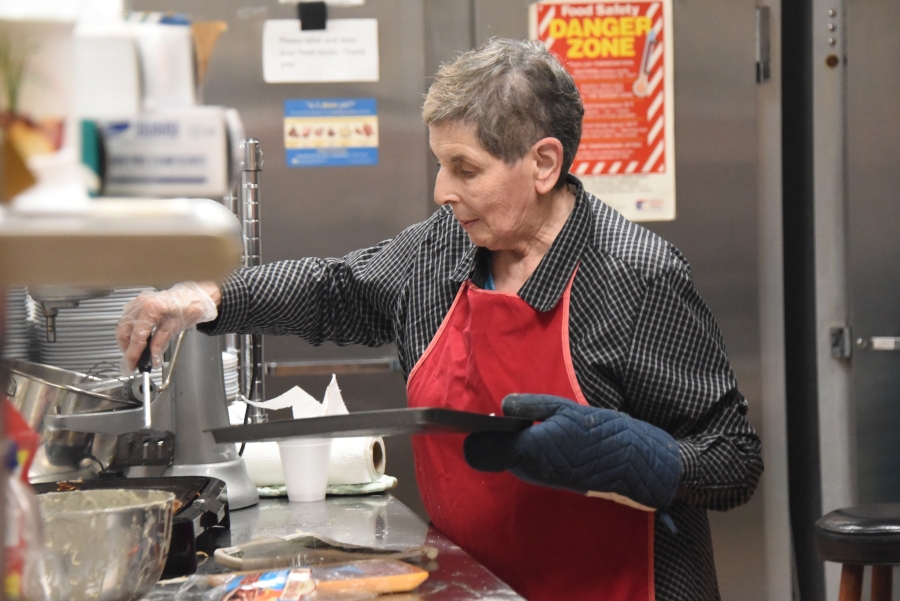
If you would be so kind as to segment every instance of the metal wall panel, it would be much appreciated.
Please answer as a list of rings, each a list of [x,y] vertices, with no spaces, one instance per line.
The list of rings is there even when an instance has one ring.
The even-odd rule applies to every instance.
[[[747,0],[683,2],[674,1],[675,107],[677,220],[647,226],[680,248],[691,264],[696,287],[717,318],[739,385],[750,404],[749,419],[765,441],[767,433],[762,429],[760,363],[759,275],[760,271],[758,175],[759,171],[757,92],[753,68],[754,54],[755,2]],[[761,489],[748,504],[727,513],[709,512],[722,599],[733,601],[766,599],[766,574],[763,498]],[[768,483],[764,474],[761,487]]]
[[[474,11],[473,0],[425,0],[425,12],[424,27],[426,34],[425,55],[426,79],[423,92],[427,92],[432,77],[443,63],[452,61],[455,56],[470,49],[475,46],[474,22]],[[434,185],[438,171],[437,161],[429,159],[428,170],[429,194],[433,196]],[[436,203],[429,207],[433,210],[437,208]]]
[[[784,270],[782,146],[782,32],[783,16],[781,0],[773,0],[765,4],[770,10],[770,38],[771,80],[758,86],[759,144],[759,254],[760,370],[760,407],[763,441],[762,453],[765,464],[763,484],[759,492],[764,508],[764,553],[766,564],[766,598],[771,601],[792,599],[794,566],[791,531],[788,482],[785,341]]]
[[[408,225],[421,221],[428,215],[431,194],[427,176],[428,155],[426,131],[419,116],[425,82],[423,12],[422,0],[380,0],[351,8],[329,8],[330,18],[379,18],[380,81],[376,83],[300,84],[266,84],[262,78],[262,32],[265,19],[296,18],[296,5],[282,5],[273,0],[133,0],[132,9],[183,12],[198,20],[223,20],[229,25],[211,58],[203,92],[204,103],[233,107],[239,110],[248,136],[260,138],[266,160],[261,177],[262,256],[265,262],[313,256],[338,256],[394,236]],[[380,135],[379,165],[370,167],[287,168],[285,161],[282,123],[284,99],[333,97],[377,97]],[[406,406],[404,379],[398,374],[341,376],[339,380],[350,411]],[[310,360],[382,356],[394,352],[390,349],[342,348],[329,344],[314,348],[298,338],[266,336],[266,361]],[[412,469],[411,446],[407,436],[387,439],[387,472],[399,478],[398,498],[414,509],[424,514]],[[329,379],[325,377],[267,378],[266,395],[270,399],[296,384],[320,398]]]
[[[829,333],[832,328],[846,325],[849,308],[847,290],[847,243],[844,110],[845,72],[843,65],[830,67],[826,58],[832,54],[840,61],[844,52],[843,36],[845,3],[828,0],[813,0],[812,5],[811,67],[812,75],[812,145],[814,156],[813,184],[814,188],[813,208],[814,212],[816,335],[817,383],[822,513],[854,504],[855,448],[850,399],[851,369],[849,361],[833,356]],[[839,590],[840,566],[830,563],[825,565],[826,598],[835,599]],[[812,523],[803,525],[811,529]]]

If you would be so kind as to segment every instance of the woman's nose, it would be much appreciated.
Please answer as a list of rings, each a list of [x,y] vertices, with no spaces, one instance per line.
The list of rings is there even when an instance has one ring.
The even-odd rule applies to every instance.
[[[442,206],[453,201],[453,196],[450,183],[443,169],[439,169],[438,173],[436,177],[434,192],[434,200],[437,204]]]

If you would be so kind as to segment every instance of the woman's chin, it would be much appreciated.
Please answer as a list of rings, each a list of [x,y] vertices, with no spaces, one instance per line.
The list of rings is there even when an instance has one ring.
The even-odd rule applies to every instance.
[[[494,251],[503,249],[502,241],[489,229],[484,227],[479,223],[469,227],[463,227],[471,242],[476,246],[488,249]]]
[[[471,242],[476,246],[486,248],[489,250],[494,250],[491,248],[492,244],[492,240],[487,236],[482,235],[478,235],[478,233],[467,231],[467,234]]]

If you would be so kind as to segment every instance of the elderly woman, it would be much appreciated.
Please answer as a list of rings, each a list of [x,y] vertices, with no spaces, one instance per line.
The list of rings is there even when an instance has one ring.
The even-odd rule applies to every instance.
[[[579,142],[583,109],[577,88],[561,64],[538,43],[495,39],[440,69],[425,101],[423,114],[439,169],[435,189],[438,212],[385,242],[340,258],[287,261],[237,271],[221,284],[184,284],[167,291],[142,295],[127,308],[117,335],[133,365],[155,327],[152,349],[156,362],[171,334],[196,324],[206,333],[249,332],[297,335],[312,343],[381,345],[396,341],[411,407],[440,407],[526,417],[540,422],[518,434],[414,437],[419,488],[433,524],[528,599],[682,600],[719,598],[706,509],[726,510],[749,500],[762,470],[759,438],[746,420],[747,402],[737,388],[715,320],[694,289],[687,262],[676,248],[605,206],[568,173]]]

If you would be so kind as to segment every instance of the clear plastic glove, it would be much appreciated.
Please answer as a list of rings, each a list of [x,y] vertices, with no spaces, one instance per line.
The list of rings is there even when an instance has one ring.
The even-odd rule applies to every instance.
[[[124,355],[122,366],[123,370],[129,372],[133,371],[151,333],[154,333],[151,345],[151,355],[154,368],[161,367],[162,356],[171,338],[197,324],[214,320],[217,316],[216,303],[207,291],[197,282],[184,282],[162,291],[145,291],[126,305],[117,326],[116,335],[118,344]]]

